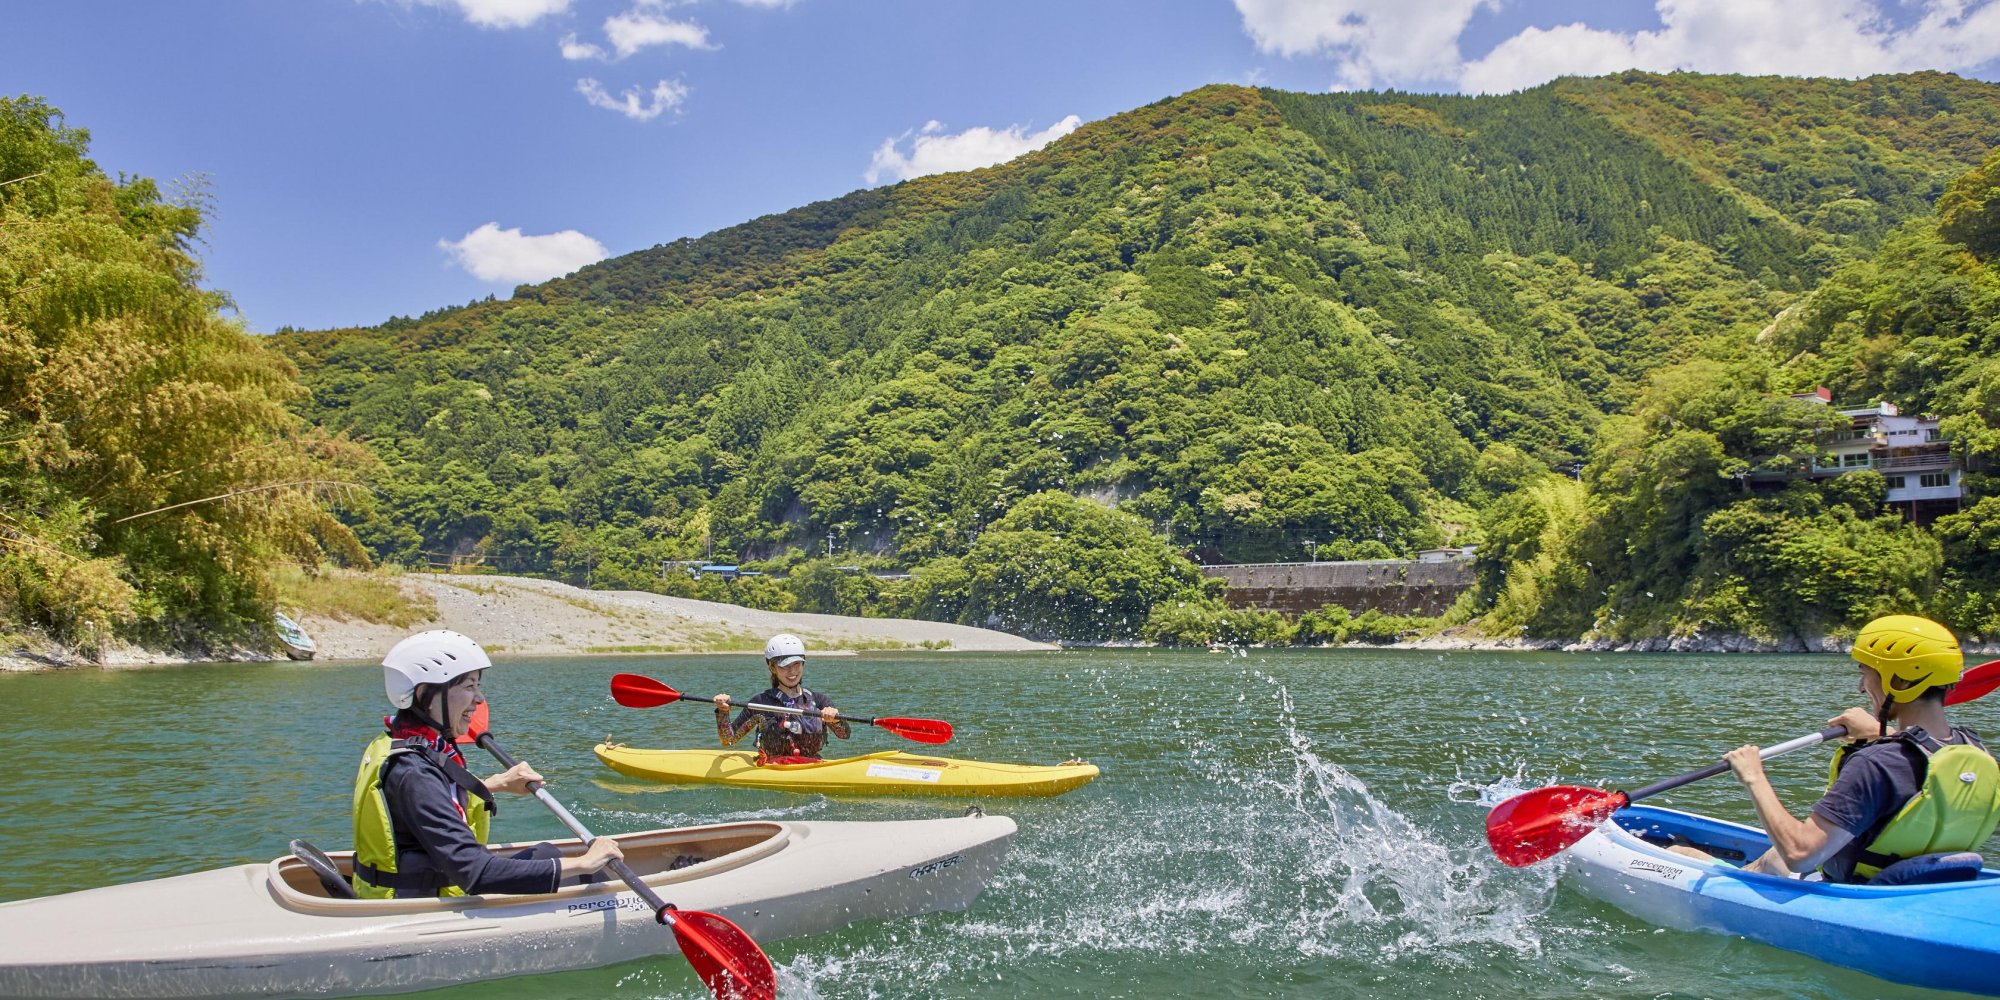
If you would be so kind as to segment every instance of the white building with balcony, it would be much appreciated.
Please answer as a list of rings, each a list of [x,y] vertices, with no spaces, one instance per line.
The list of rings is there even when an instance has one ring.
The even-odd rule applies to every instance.
[[[1827,453],[1809,469],[1809,475],[1817,479],[1870,468],[1884,476],[1888,489],[1884,500],[1903,509],[1913,520],[1924,522],[1961,508],[1963,498],[1958,461],[1940,435],[1938,418],[1927,416],[1904,416],[1893,403],[1880,402],[1868,407],[1838,410],[1851,421],[1850,427],[1823,440]],[[1823,387],[1813,393],[1799,394],[1791,398],[1831,407],[1831,392]]]

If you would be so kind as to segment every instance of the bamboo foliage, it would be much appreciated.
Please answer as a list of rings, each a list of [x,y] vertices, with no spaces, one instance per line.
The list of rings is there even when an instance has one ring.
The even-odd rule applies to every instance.
[[[219,313],[225,297],[199,287],[200,269],[189,248],[202,223],[199,206],[169,203],[150,179],[110,179],[85,156],[89,137],[40,99],[0,99],[0,516],[0,610],[14,627],[33,626],[88,650],[114,635],[182,642],[260,637],[270,610],[269,570],[279,560],[317,561],[325,539],[351,547],[351,534],[330,530],[319,486],[349,479],[311,451],[309,435],[287,405],[302,394],[293,366]]]

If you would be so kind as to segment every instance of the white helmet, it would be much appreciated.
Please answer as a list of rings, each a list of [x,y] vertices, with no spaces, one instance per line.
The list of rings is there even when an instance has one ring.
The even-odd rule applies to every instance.
[[[796,661],[803,661],[805,657],[805,647],[800,637],[787,633],[782,633],[772,637],[767,643],[764,650],[764,658],[770,666],[785,666]]]
[[[383,660],[385,690],[390,702],[398,708],[411,708],[415,689],[420,684],[444,685],[462,675],[490,667],[490,658],[477,642],[458,632],[440,629],[423,632],[403,639],[390,650]]]

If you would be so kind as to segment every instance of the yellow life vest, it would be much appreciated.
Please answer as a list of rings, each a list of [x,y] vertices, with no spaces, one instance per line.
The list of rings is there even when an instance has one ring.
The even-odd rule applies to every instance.
[[[1857,858],[1853,872],[1860,878],[1872,878],[1895,861],[1938,852],[1978,850],[2000,825],[2000,764],[1972,737],[1970,743],[1942,744],[1932,738],[1900,733],[1880,742],[1903,741],[1924,753],[1927,762],[1922,787],[1912,796]],[[1829,790],[1850,753],[1859,746],[1849,745],[1837,751],[1830,769]]]
[[[349,881],[361,899],[386,899],[395,897],[397,862],[394,831],[388,806],[381,787],[382,773],[388,761],[397,754],[419,752],[414,748],[392,739],[386,732],[370,743],[365,750],[356,776],[353,798],[355,873]],[[482,844],[487,842],[490,828],[490,814],[485,801],[476,796],[466,796],[465,815],[471,831]],[[446,885],[437,890],[440,896],[464,896],[464,889],[454,885]]]

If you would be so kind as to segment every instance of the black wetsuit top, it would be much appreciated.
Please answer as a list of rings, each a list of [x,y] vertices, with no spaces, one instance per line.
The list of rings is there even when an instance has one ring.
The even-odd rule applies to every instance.
[[[495,855],[474,836],[462,810],[465,792],[435,763],[419,751],[394,754],[384,765],[381,786],[394,830],[398,881],[425,880],[435,884],[427,893],[398,889],[397,896],[432,895],[452,884],[472,894],[504,893],[515,894],[556,892],[562,862],[555,858],[523,860]]]

